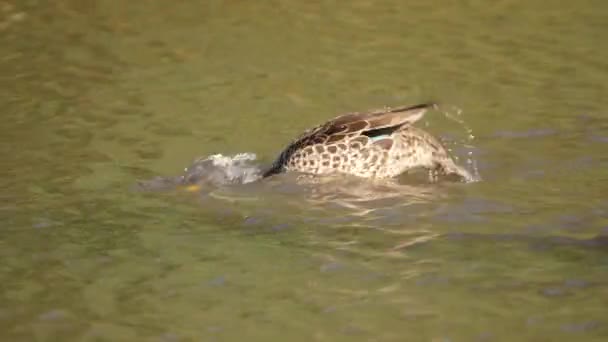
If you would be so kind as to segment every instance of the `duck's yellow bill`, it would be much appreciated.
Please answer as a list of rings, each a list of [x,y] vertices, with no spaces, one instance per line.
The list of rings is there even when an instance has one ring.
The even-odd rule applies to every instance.
[[[185,191],[192,192],[196,192],[201,190],[201,187],[202,186],[194,184],[196,185],[189,185],[185,187]]]

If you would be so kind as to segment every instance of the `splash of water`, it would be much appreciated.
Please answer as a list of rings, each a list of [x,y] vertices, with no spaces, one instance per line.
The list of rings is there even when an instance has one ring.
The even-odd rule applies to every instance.
[[[195,160],[192,165],[184,169],[183,179],[183,183],[190,184],[196,183],[204,180],[218,186],[230,184],[246,184],[261,179],[261,169],[259,165],[252,164],[258,159],[255,153],[240,153],[233,156],[225,156],[221,154],[215,154]]]
[[[142,191],[159,191],[168,190],[180,186],[199,185],[203,183],[217,187],[234,184],[245,184],[253,182],[262,178],[262,174],[260,166],[254,164],[258,157],[253,153],[240,153],[232,156],[225,156],[221,154],[216,154],[196,159],[189,167],[185,168],[181,175],[168,177],[162,176],[156,177],[148,180],[138,181],[134,187],[135,190]]]
[[[450,110],[441,107],[437,109],[448,119],[458,124],[465,132],[465,138],[449,142],[446,142],[446,147],[449,152],[453,153],[453,149],[451,146],[463,147],[466,151],[466,166],[469,170],[474,178],[474,181],[480,181],[481,177],[479,171],[477,161],[474,156],[476,148],[474,144],[475,136],[472,129],[466,123],[462,117],[462,109],[455,106],[451,106]],[[454,160],[459,161],[460,157],[454,154]]]

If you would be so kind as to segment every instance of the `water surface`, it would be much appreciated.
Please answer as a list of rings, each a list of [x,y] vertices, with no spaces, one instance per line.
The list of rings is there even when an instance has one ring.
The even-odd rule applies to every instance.
[[[5,1],[0,2],[0,155],[0,338],[9,341],[265,341],[272,340],[317,341],[604,341],[608,334],[608,202],[607,149],[608,6],[602,1],[559,2],[506,0],[491,3],[480,1],[420,2],[383,1],[317,2],[182,1],[170,4],[153,1]],[[360,182],[346,188],[296,186],[285,176],[266,183],[191,192],[140,193],[130,190],[135,182],[158,175],[178,174],[197,156],[254,152],[267,163],[299,132],[342,112],[432,100],[442,103],[471,129],[475,139],[468,142],[466,128],[437,111],[427,114],[422,125],[447,140],[463,164],[471,151],[484,181],[471,184],[405,184],[398,188]]]

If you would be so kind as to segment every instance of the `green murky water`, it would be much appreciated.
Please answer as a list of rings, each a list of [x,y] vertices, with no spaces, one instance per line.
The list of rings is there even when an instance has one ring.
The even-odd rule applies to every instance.
[[[608,5],[603,1],[554,2],[538,1],[355,1],[347,2],[245,1],[59,1],[51,2],[0,0],[0,277],[0,339],[8,341],[532,341],[605,341],[608,336],[608,96]],[[462,109],[461,119],[474,131],[474,156],[484,182],[406,188],[408,195],[347,204],[327,200],[333,189],[314,196],[282,184],[280,178],[266,185],[191,193],[139,193],[129,190],[135,181],[158,175],[178,174],[195,157],[216,153],[254,152],[267,162],[298,132],[342,112],[431,100]],[[425,118],[430,130],[440,136],[462,138],[463,128],[436,111]],[[378,189],[358,189],[360,197],[374,199]]]

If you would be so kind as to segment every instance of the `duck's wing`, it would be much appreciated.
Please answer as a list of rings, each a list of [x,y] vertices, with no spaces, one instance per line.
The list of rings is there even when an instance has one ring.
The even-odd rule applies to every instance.
[[[393,131],[401,127],[412,124],[421,119],[428,109],[436,107],[434,103],[409,106],[397,107],[358,113],[350,113],[339,116],[325,123],[307,131],[292,143],[301,147],[316,144],[324,144],[337,142],[347,138],[351,139],[361,135],[370,136],[377,132],[384,134],[389,134]]]
[[[382,109],[358,113],[349,113],[339,116],[332,120],[326,123],[326,125],[337,126],[345,125],[349,127],[355,126],[355,130],[360,130],[360,122],[365,122],[368,129],[375,129],[412,124],[422,118],[428,109],[436,107],[434,103],[428,104],[421,104],[413,106],[405,106],[393,108],[388,107]]]

